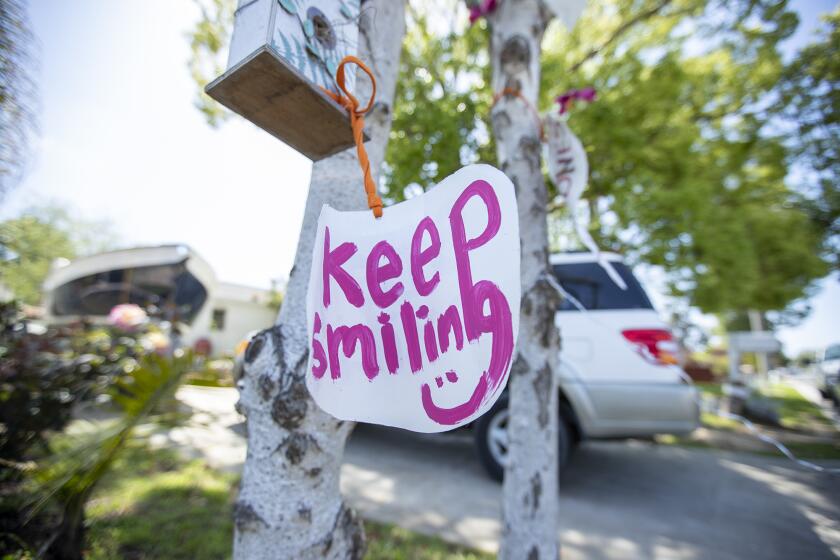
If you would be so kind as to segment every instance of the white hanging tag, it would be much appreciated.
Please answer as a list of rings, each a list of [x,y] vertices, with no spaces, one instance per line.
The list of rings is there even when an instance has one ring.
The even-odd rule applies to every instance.
[[[577,234],[581,241],[596,258],[613,282],[623,290],[627,289],[627,285],[615,269],[601,253],[586,227],[578,219],[576,209],[582,194],[587,185],[589,169],[586,153],[580,141],[569,128],[566,117],[553,111],[547,114],[544,119],[544,128],[547,146],[547,160],[550,177],[554,181],[560,197],[562,197]]]

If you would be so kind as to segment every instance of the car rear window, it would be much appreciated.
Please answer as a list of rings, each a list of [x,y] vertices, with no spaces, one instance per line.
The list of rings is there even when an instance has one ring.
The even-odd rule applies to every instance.
[[[654,309],[643,289],[628,267],[624,264],[619,262],[612,262],[615,269],[628,286],[624,291],[611,280],[604,269],[595,262],[575,263],[554,265],[553,270],[558,281],[566,292],[579,301],[586,310],[649,309]],[[566,297],[559,307],[559,311],[577,311],[577,307]]]

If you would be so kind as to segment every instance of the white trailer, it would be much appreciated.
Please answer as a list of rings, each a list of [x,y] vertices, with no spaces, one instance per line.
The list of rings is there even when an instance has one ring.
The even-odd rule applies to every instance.
[[[62,324],[84,319],[96,323],[106,323],[108,313],[116,304],[134,303],[162,318],[174,319],[186,327],[182,335],[182,343],[192,346],[209,342],[211,356],[233,355],[236,345],[250,332],[271,326],[276,316],[276,310],[270,306],[271,294],[269,290],[220,282],[207,262],[186,245],[166,245],[110,251],[57,264],[44,282],[44,320],[49,324]]]

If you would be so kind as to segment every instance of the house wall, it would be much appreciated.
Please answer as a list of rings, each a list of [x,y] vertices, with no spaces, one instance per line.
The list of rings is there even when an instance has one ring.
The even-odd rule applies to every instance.
[[[233,354],[235,347],[250,332],[270,327],[274,323],[277,311],[262,303],[245,302],[219,298],[215,298],[208,302],[208,311],[210,319],[205,332],[211,342],[213,356],[229,355]],[[213,310],[224,310],[225,317],[223,329],[214,329],[212,325]]]

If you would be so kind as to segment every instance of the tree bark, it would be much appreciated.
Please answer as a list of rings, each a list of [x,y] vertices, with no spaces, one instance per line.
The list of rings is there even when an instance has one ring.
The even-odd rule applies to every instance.
[[[541,150],[540,127],[535,111],[539,92],[541,39],[551,15],[539,0],[504,0],[489,18],[491,29],[490,51],[493,68],[493,88],[495,92],[514,91],[520,94],[502,96],[492,110],[492,124],[501,168],[512,180],[516,188],[520,222],[522,299],[517,354],[512,367],[508,386],[510,411],[508,459],[503,486],[503,537],[499,557],[506,559],[546,560],[558,558],[558,392],[555,374],[559,366],[560,336],[553,319],[561,297],[548,266],[547,192],[541,169]]]
[[[314,163],[296,257],[276,326],[257,335],[246,350],[244,374],[238,385],[240,396],[238,407],[247,418],[248,447],[239,496],[234,509],[234,558],[243,560],[328,558],[332,559],[361,558],[366,548],[362,523],[340,495],[339,478],[345,443],[354,424],[337,420],[319,409],[307,391],[304,372],[308,355],[305,304],[317,218],[324,203],[341,210],[357,210],[367,207],[361,172],[354,148]],[[370,0],[362,4],[358,53],[376,75],[377,97],[373,110],[365,117],[370,139],[366,146],[374,174],[382,163],[388,138],[402,41],[405,30],[403,0]],[[359,73],[355,94],[364,105],[370,93],[369,80]]]

